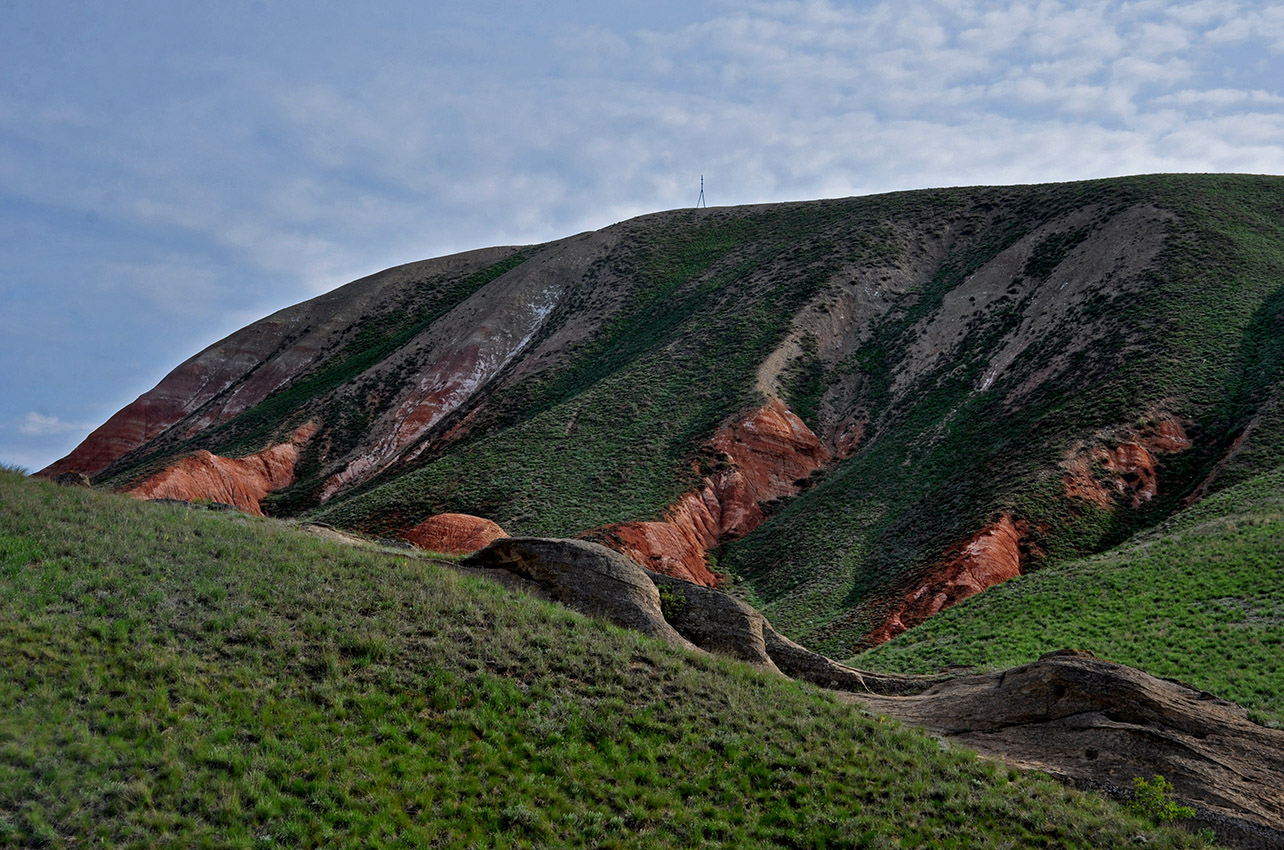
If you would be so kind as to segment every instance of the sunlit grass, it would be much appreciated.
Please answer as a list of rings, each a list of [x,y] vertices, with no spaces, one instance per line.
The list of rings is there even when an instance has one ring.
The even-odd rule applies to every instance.
[[[1102,555],[1065,564],[997,586],[945,612],[884,646],[858,656],[855,663],[887,670],[928,672],[950,663],[999,668],[1028,662],[1055,648],[1077,648],[1166,677],[1177,678],[1248,707],[1257,721],[1284,725],[1284,467],[1221,492],[1147,534]]]
[[[456,573],[413,555],[398,556],[315,540],[271,520],[150,505],[86,490],[63,489],[0,472],[0,658],[0,846],[227,847],[688,847],[1119,847],[1144,832],[1155,847],[1198,846],[1180,832],[1155,832],[1108,801],[1070,791],[1046,779],[1023,777],[910,731],[864,717],[827,694],[732,663],[689,654]]]

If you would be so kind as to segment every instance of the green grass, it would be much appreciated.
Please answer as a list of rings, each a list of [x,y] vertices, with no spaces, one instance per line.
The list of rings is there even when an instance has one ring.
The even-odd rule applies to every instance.
[[[816,690],[725,661],[692,655],[444,569],[424,558],[352,548],[312,539],[276,521],[144,504],[94,491],[60,488],[0,471],[0,847],[573,847],[1120,847],[1143,833],[1152,847],[1197,847],[1200,841],[1182,832],[1155,830],[1108,801],[1015,773],[861,713]]]
[[[1222,491],[1167,521],[1155,529],[1105,553],[1067,563],[999,585],[948,610],[886,644],[856,657],[852,663],[868,668],[902,672],[929,672],[954,663],[1000,669],[1032,661],[1045,652],[1060,648],[1084,649],[1106,658],[1189,683],[1247,707],[1255,720],[1277,726],[1284,724],[1284,520],[1284,467]]]
[[[710,435],[762,401],[755,387],[759,366],[792,330],[803,307],[819,312],[845,292],[919,267],[923,250],[940,250],[907,291],[878,306],[865,324],[849,329],[860,344],[837,363],[822,358],[823,321],[801,335],[799,355],[781,376],[785,398],[807,422],[819,426],[835,384],[845,382],[843,416],[868,422],[864,442],[756,532],[714,554],[751,600],[789,636],[833,656],[847,656],[868,646],[868,635],[951,548],[1005,511],[1030,523],[1033,568],[1049,568],[1111,547],[1171,515],[1246,429],[1252,437],[1221,474],[1223,487],[1284,463],[1284,178],[1240,175],[1156,175],[1039,186],[956,188],[792,204],[660,213],[615,225],[601,257],[568,267],[564,295],[532,346],[590,315],[602,320],[556,356],[503,371],[469,404],[445,418],[406,452],[424,452],[319,506],[319,485],[405,387],[434,364],[410,361],[415,342],[453,305],[528,259],[533,269],[560,247],[531,246],[491,266],[414,282],[404,304],[365,318],[336,352],[256,407],[185,444],[231,455],[260,448],[307,419],[321,424],[300,460],[297,483],[265,500],[269,513],[313,518],[375,535],[395,534],[438,512],[484,515],[513,533],[571,536],[608,523],[654,519],[698,482]],[[1159,496],[1138,510],[1125,503],[1108,510],[1066,500],[1058,468],[1071,446],[1154,413],[1159,408],[1186,422],[1194,448],[1161,459]],[[1041,313],[1040,288],[1056,287],[1062,262],[1111,227],[1116,215],[1154,210],[1165,241],[1153,264],[1130,274],[1103,270],[1073,312],[1055,319],[990,387],[979,390],[999,343]],[[906,361],[924,327],[971,276],[1025,238],[1032,249],[986,314],[958,321],[957,348],[927,369]],[[462,437],[443,438],[468,416]]]
[[[1284,456],[1278,388],[1284,378],[1284,182],[1280,178],[1170,175],[1000,190],[958,190],[974,202],[995,207],[972,240],[962,240],[907,309],[880,318],[848,366],[867,376],[871,435],[857,453],[755,533],[724,548],[718,562],[739,579],[756,605],[795,640],[837,656],[866,648],[866,635],[947,549],[1004,511],[1013,510],[1037,529],[1033,550],[1048,553],[1036,569],[1109,548],[1170,515],[1254,417],[1262,417],[1249,449],[1225,474],[1227,484],[1280,464]],[[1172,211],[1167,244],[1153,267],[1133,289],[1112,294],[1108,278],[1080,314],[1051,330],[985,393],[975,391],[997,340],[1012,327],[1028,304],[1013,297],[968,331],[957,355],[926,374],[898,400],[890,387],[921,321],[933,315],[947,292],[1021,236],[1074,210],[1097,210],[1097,225],[1139,203]],[[1125,505],[1109,512],[1066,501],[1056,470],[1068,447],[1096,431],[1130,424],[1155,405],[1186,419],[1195,448],[1160,464],[1160,496],[1137,511]],[[1045,238],[1021,272],[1044,279],[1071,248],[1089,236],[1076,226]],[[1093,339],[1064,372],[1016,401],[1021,382],[1049,367],[1077,335]]]

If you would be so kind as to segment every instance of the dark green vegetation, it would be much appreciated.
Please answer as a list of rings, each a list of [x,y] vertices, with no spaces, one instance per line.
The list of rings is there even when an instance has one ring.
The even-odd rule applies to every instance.
[[[575,316],[577,298],[587,297],[602,279],[625,282],[626,302],[563,368],[513,383],[490,399],[480,426],[418,468],[385,475],[372,490],[325,509],[320,515],[327,522],[373,531],[388,532],[436,512],[453,511],[484,515],[514,533],[567,536],[608,522],[653,518],[698,481],[691,468],[701,446],[727,418],[762,402],[754,387],[755,370],[785,335],[791,319],[840,268],[882,262],[889,247],[881,242],[881,209],[832,200],[813,204],[664,214],[626,223],[624,246],[587,271],[569,305],[542,332],[546,337]],[[909,215],[923,214],[957,201],[927,194],[901,198]]]
[[[1074,647],[1162,676],[1180,679],[1247,707],[1258,722],[1284,725],[1284,516],[1284,472],[1284,467],[1221,492],[1107,553],[1067,563],[1002,584],[943,613],[898,638],[858,657],[855,663],[868,668],[924,673],[952,663],[997,669],[1030,662],[1052,647]]]
[[[371,534],[396,534],[436,512],[485,515],[512,533],[570,536],[607,523],[653,519],[722,461],[706,448],[715,431],[778,392],[828,445],[852,450],[755,532],[714,552],[717,563],[782,630],[812,648],[840,657],[862,649],[906,595],[929,579],[945,553],[1005,512],[1024,527],[1025,570],[1048,570],[1113,546],[1169,517],[1215,471],[1209,493],[1284,464],[1284,179],[1274,177],[1162,175],[1040,186],[962,188],[793,204],[662,213],[625,222],[583,239],[503,251],[485,265],[406,282],[404,311],[391,301],[350,327],[333,351],[238,417],[191,436],[179,422],[160,454],[200,448],[235,456],[269,445],[306,420],[320,425],[301,457],[298,482],[265,505],[275,515],[303,515]],[[391,443],[388,414],[439,368],[423,339],[460,327],[458,350],[497,334],[494,317],[474,334],[461,302],[539,278],[560,286],[555,305],[514,359],[475,386],[447,417],[376,462],[323,506],[319,494],[329,476]],[[1106,507],[1066,495],[1062,467],[1072,451],[1164,417],[1182,423],[1193,447],[1158,459],[1158,496],[1135,507],[1126,495]],[[112,481],[124,481],[161,455],[145,446],[107,471]]]
[[[870,376],[874,435],[856,454],[757,533],[729,546],[719,562],[744,579],[764,613],[810,647],[848,655],[897,599],[896,588],[911,589],[945,549],[1006,509],[1033,524],[1030,570],[1110,547],[1175,510],[1267,400],[1278,396],[1284,356],[1284,181],[1272,178],[1158,177],[1038,188],[1003,202],[979,243],[947,260],[902,317],[891,314],[873,323],[871,340],[853,354],[858,369]],[[1010,302],[968,329],[959,350],[896,399],[888,386],[909,357],[918,322],[934,312],[946,294],[1017,238],[1071,210],[1098,208],[1098,228],[1117,210],[1144,202],[1177,214],[1165,224],[1167,242],[1152,265],[1129,287],[1105,279],[1095,292],[1060,322],[1047,322],[1033,345],[983,393],[977,390],[998,341],[1031,311],[1041,287],[1013,287]],[[1194,448],[1164,460],[1158,497],[1137,510],[1123,503],[1111,511],[1065,497],[1058,465],[1076,440],[1092,441],[1097,430],[1129,425],[1157,408],[1186,420]],[[1053,233],[1020,269],[1026,278],[1046,277],[1068,251],[1067,238]],[[1277,464],[1284,459],[1280,430],[1253,432],[1261,450],[1254,464]],[[1031,376],[1054,375],[1030,388]]]
[[[827,694],[735,664],[689,654],[444,569],[427,560],[318,541],[273,521],[145,504],[86,490],[69,490],[0,473],[0,847],[466,847],[1112,847],[1145,833],[1150,847],[1197,847],[1200,841],[1179,831],[1155,830],[1111,802],[1070,791],[1044,778],[1021,776],[840,704]]]

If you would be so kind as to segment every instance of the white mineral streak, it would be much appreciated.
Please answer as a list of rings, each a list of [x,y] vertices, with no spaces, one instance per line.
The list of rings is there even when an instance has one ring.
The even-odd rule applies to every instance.
[[[532,297],[511,307],[508,298],[495,298],[490,310],[478,311],[477,306],[467,302],[452,312],[480,313],[468,334],[443,341],[434,348],[430,359],[433,365],[423,372],[412,391],[395,410],[387,429],[377,442],[361,455],[351,459],[344,469],[329,478],[321,492],[322,501],[327,500],[350,483],[376,475],[395,461],[399,455],[450,413],[460,407],[526,349],[553,311],[562,293],[561,285],[554,283],[545,286]],[[439,322],[449,328],[452,318],[449,314]]]

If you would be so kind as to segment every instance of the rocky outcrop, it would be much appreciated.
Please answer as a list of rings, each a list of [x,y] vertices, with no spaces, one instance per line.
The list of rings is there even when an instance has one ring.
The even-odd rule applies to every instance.
[[[1014,522],[1010,514],[1004,514],[1001,518],[948,550],[939,565],[931,569],[926,577],[913,587],[891,611],[882,625],[871,632],[867,639],[870,646],[885,642],[947,608],[994,585],[1015,577],[1022,572],[1022,542],[1024,523]]]
[[[941,681],[919,695],[891,698],[863,694],[853,697],[871,710],[958,740],[986,755],[998,757],[1016,766],[1049,772],[1071,783],[1126,796],[1134,777],[1164,776],[1174,785],[1174,797],[1197,808],[1197,824],[1215,829],[1222,840],[1245,847],[1284,847],[1284,797],[1280,793],[1280,777],[1284,776],[1284,732],[1252,724],[1243,708],[1191,687],[1080,652],[1064,651],[1043,656],[1038,662],[998,672]]]
[[[405,539],[422,549],[449,554],[471,554],[483,548],[495,540],[509,536],[499,525],[490,520],[466,514],[450,513],[433,515],[403,534]]]
[[[651,570],[706,586],[715,586],[719,579],[707,567],[706,552],[724,541],[741,538],[766,521],[765,503],[798,493],[805,478],[826,465],[833,458],[813,432],[777,398],[717,432],[708,446],[718,468],[705,476],[701,489],[687,494],[666,510],[662,521],[620,523],[588,531],[583,536],[618,550]]]
[[[299,445],[307,440],[316,429],[308,424],[294,432],[290,440],[245,457],[232,459],[200,451],[178,458],[163,470],[124,490],[126,494],[145,500],[167,499],[187,501],[206,501],[231,505],[247,513],[262,515],[261,501],[268,493],[288,486],[295,480],[294,471],[299,455]]]
[[[464,567],[506,570],[534,583],[548,596],[578,611],[686,648],[695,648],[664,620],[659,591],[638,565],[613,550],[588,541],[509,537],[497,540],[463,561]]]
[[[1154,498],[1159,490],[1157,470],[1158,455],[1184,451],[1192,445],[1180,421],[1171,416],[1161,415],[1144,426],[1117,432],[1090,446],[1079,446],[1065,462],[1064,484],[1067,496],[1089,501],[1104,508],[1111,508],[1120,500],[1134,509]]]
[[[542,594],[590,616],[599,617],[686,648],[702,650],[754,664],[760,668],[831,688],[888,694],[917,693],[942,678],[905,676],[857,671],[810,651],[777,633],[763,615],[748,604],[721,591],[647,570],[612,550],[587,541],[531,538],[506,538],[497,541],[460,563],[464,569],[495,572],[506,572],[531,583]]]
[[[780,672],[767,650],[763,630],[771,628],[765,618],[750,605],[725,593],[648,570],[647,575],[660,591],[663,616],[677,631],[701,649],[745,661],[773,672]]]

